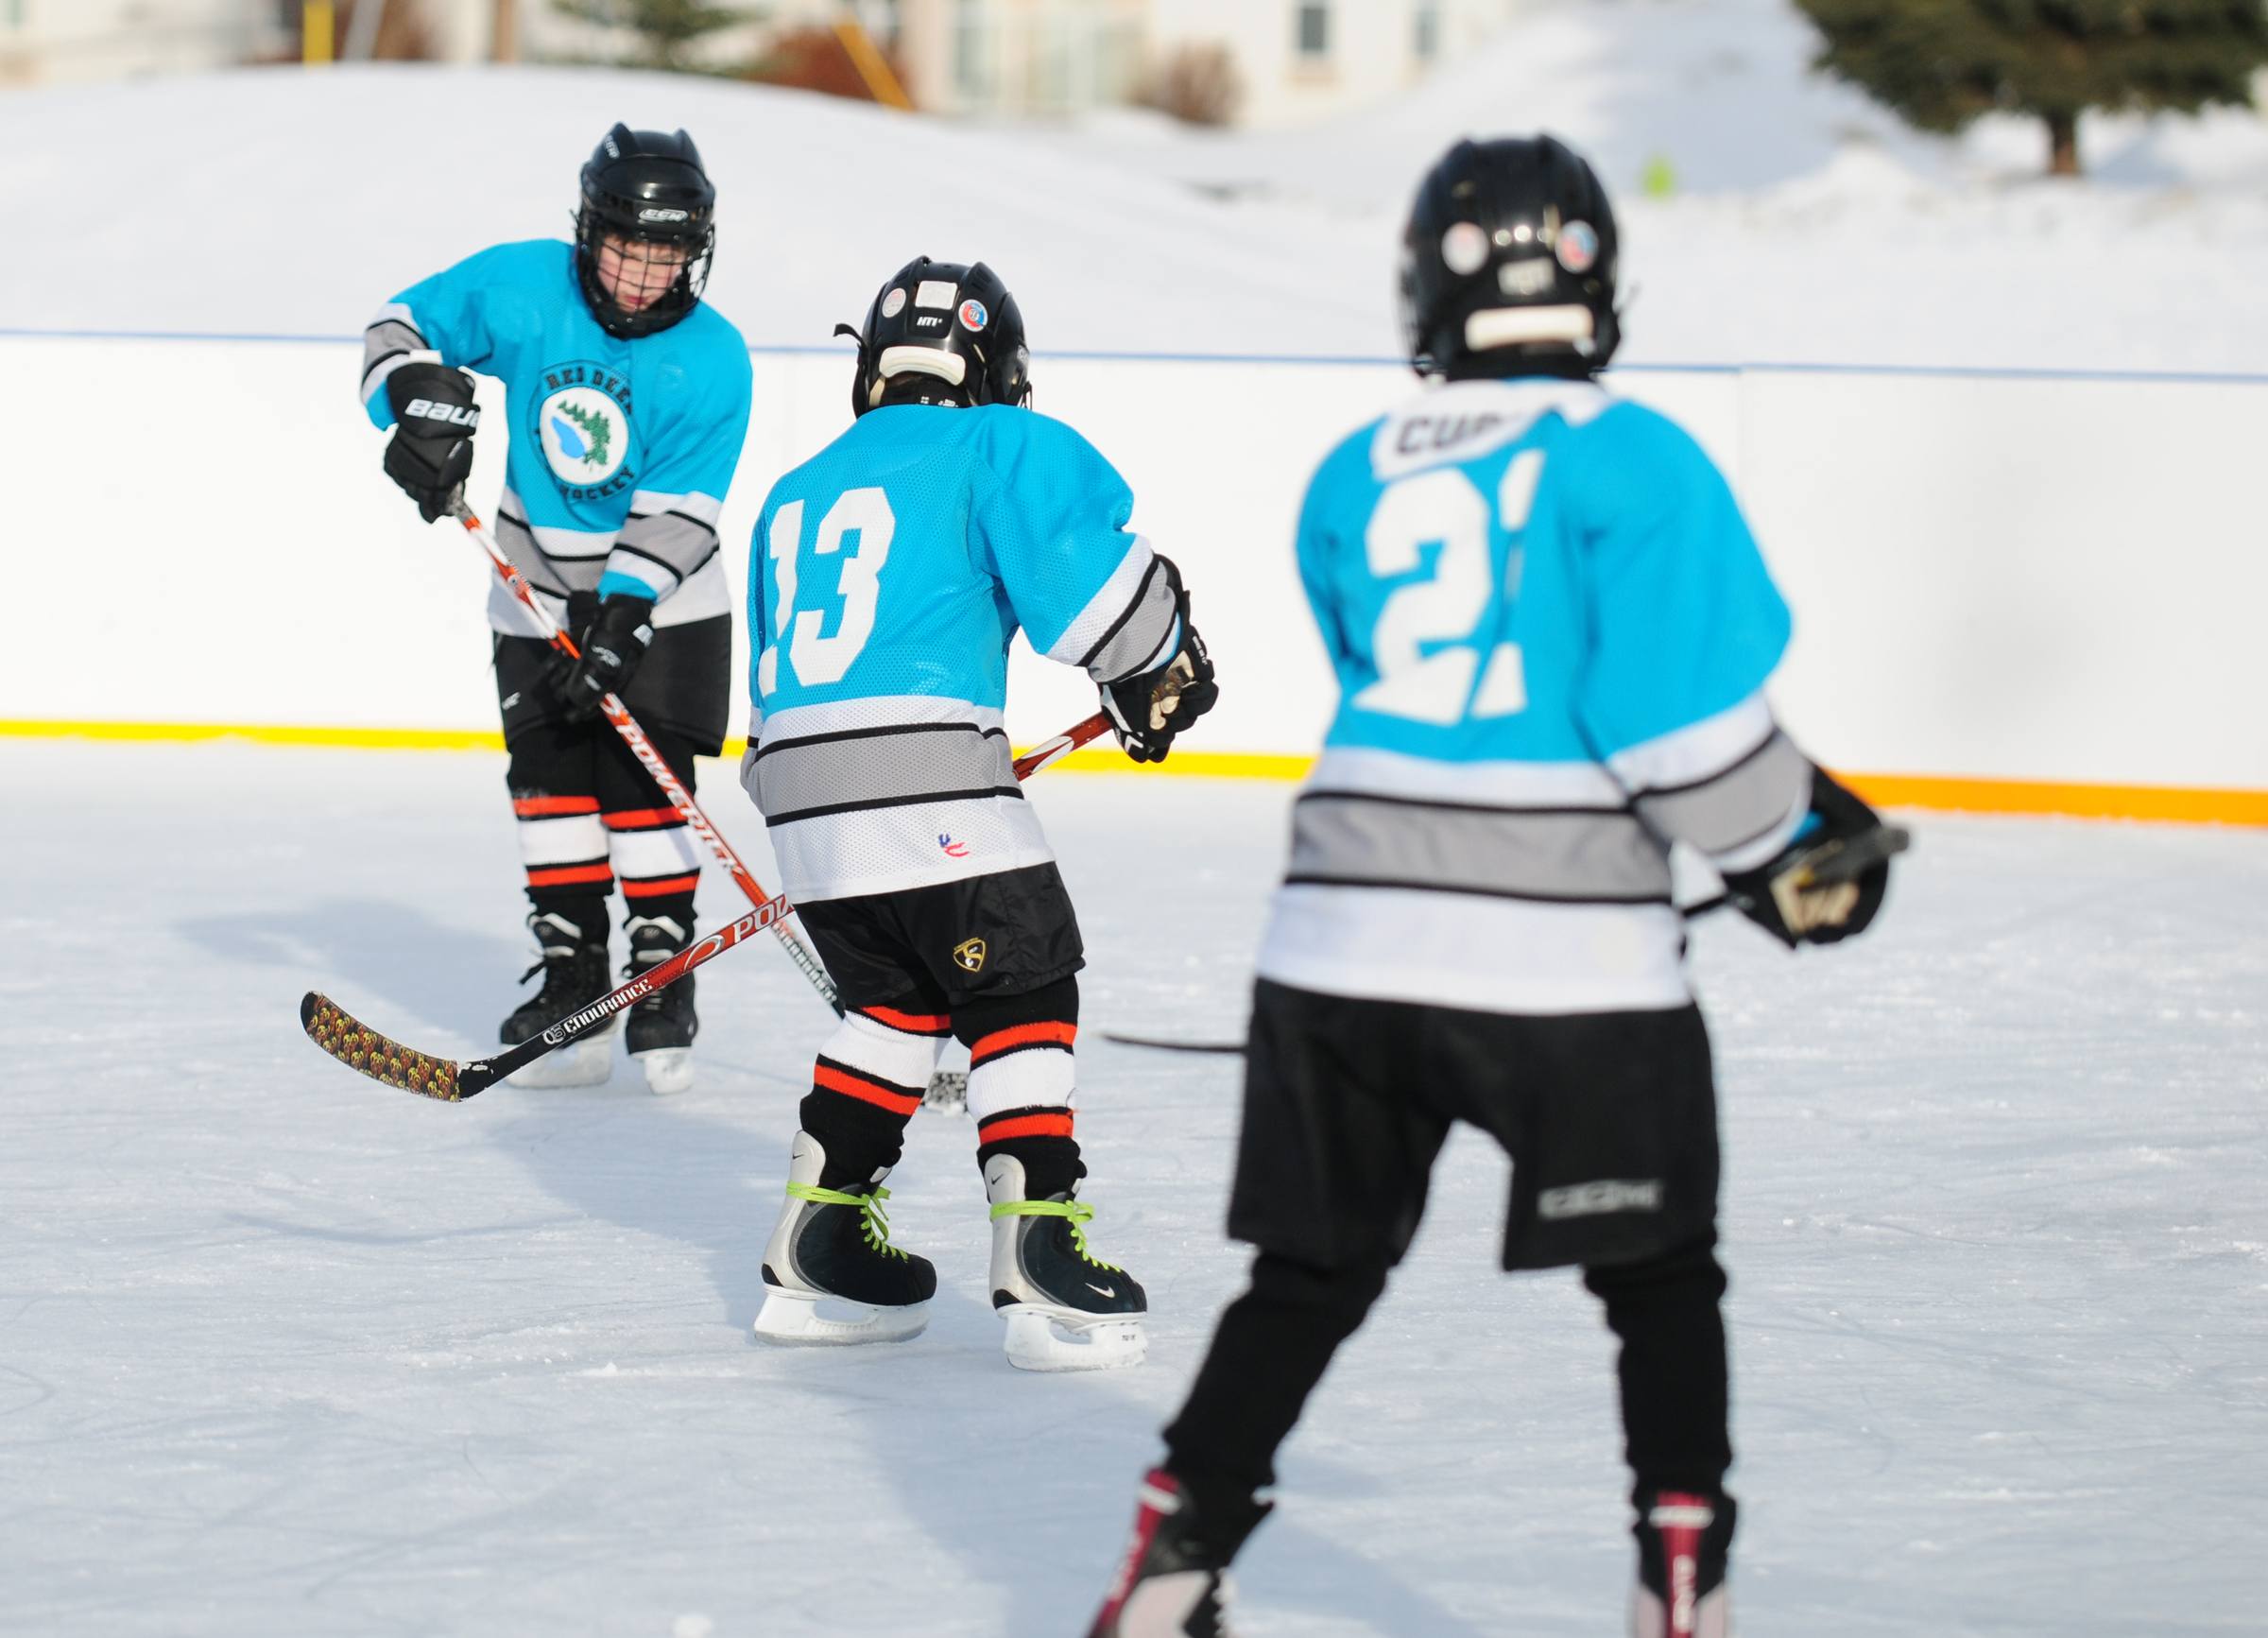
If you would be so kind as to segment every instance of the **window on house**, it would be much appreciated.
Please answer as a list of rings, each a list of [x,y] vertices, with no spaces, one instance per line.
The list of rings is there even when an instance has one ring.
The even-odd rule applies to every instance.
[[[1430,64],[1437,59],[1440,46],[1440,13],[1437,0],[1421,0],[1415,10],[1414,28],[1414,50],[1417,60],[1422,64]]]
[[[1300,0],[1296,9],[1296,43],[1297,55],[1304,60],[1321,58],[1329,55],[1331,9],[1328,0]]]

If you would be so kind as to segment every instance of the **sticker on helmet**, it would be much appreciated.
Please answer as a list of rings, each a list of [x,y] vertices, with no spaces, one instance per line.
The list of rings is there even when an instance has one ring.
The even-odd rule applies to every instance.
[[[1551,290],[1558,280],[1557,270],[1548,258],[1530,256],[1503,264],[1499,269],[1499,285],[1503,294],[1517,298],[1531,298]]]
[[[1558,262],[1570,273],[1580,275],[1588,272],[1596,263],[1600,246],[1596,230],[1586,221],[1574,220],[1562,225],[1557,236],[1556,250]]]
[[[954,306],[958,290],[953,281],[923,280],[919,284],[914,298],[918,307],[949,312]]]
[[[883,318],[893,318],[904,308],[907,299],[905,288],[894,285],[883,298],[880,309]]]
[[[974,299],[969,299],[962,302],[958,311],[958,317],[963,327],[972,333],[984,331],[988,321],[988,312],[984,303]]]
[[[1488,236],[1476,223],[1460,221],[1451,225],[1443,233],[1440,248],[1443,262],[1452,273],[1460,276],[1468,276],[1478,271],[1486,262],[1489,252]]]

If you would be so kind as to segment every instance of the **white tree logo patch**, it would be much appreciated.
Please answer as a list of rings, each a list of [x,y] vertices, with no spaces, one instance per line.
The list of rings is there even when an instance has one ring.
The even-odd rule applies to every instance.
[[[543,402],[537,416],[539,434],[551,470],[562,484],[578,490],[603,486],[621,467],[627,454],[628,429],[626,413],[609,394],[585,385],[558,390]]]

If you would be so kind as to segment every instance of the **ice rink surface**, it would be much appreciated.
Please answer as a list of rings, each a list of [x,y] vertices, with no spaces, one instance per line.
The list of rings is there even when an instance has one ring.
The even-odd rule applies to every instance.
[[[9,1072],[0,1141],[0,1632],[55,1634],[1044,1635],[1080,1632],[1130,1519],[1132,1488],[1244,1264],[1219,1233],[1237,1108],[1234,1062],[1112,1047],[1099,1028],[1233,1036],[1290,788],[1169,778],[1048,773],[1035,786],[1088,933],[1081,1108],[1099,1248],[1149,1284],[1153,1356],[1137,1371],[1048,1379],[1011,1371],[985,1297],[985,1214],[966,1121],[923,1113],[892,1186],[897,1238],[936,1258],[942,1285],[926,1336],[888,1350],[768,1351],[747,1336],[799,1094],[827,1014],[765,941],[704,970],[701,1085],[660,1101],[626,1067],[610,1087],[434,1104],[356,1078],[303,1041],[294,1009],[311,985],[421,1046],[484,1051],[527,959],[500,756],[17,741],[0,746],[0,1049]],[[2268,1474],[2268,834],[1917,815],[1918,846],[1868,940],[1792,958],[1730,919],[1697,927],[1695,964],[1720,1047],[1742,1533],[1735,1605],[1746,1635],[2257,1632]],[[1629,1570],[1607,1336],[1572,1274],[1510,1281],[1491,1272],[1504,1164],[1478,1140],[1452,1142],[1418,1249],[1287,1449],[1282,1503],[1242,1565],[1244,1629],[1265,1638],[1615,1633]],[[760,824],[713,764],[710,807],[764,873]],[[732,907],[712,871],[704,914]]]

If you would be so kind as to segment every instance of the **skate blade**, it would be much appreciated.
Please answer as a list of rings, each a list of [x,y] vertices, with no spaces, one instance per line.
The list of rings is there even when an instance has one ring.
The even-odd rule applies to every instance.
[[[632,1060],[641,1069],[650,1092],[657,1095],[672,1095],[687,1091],[696,1079],[691,1047],[659,1047],[630,1054]]]
[[[576,1041],[539,1059],[507,1078],[510,1085],[525,1089],[541,1090],[597,1085],[609,1081],[612,1072],[612,1043],[610,1033]]]
[[[1096,1316],[1071,1309],[1017,1304],[1000,1310],[1006,1323],[1005,1349],[1010,1365],[1030,1371],[1063,1371],[1115,1369],[1140,1364],[1146,1355],[1146,1338],[1142,1315],[1118,1314]]]
[[[780,1345],[849,1345],[906,1340],[919,1334],[928,1322],[928,1302],[879,1307],[820,1293],[797,1293],[767,1285],[765,1300],[751,1327],[756,1340]]]

